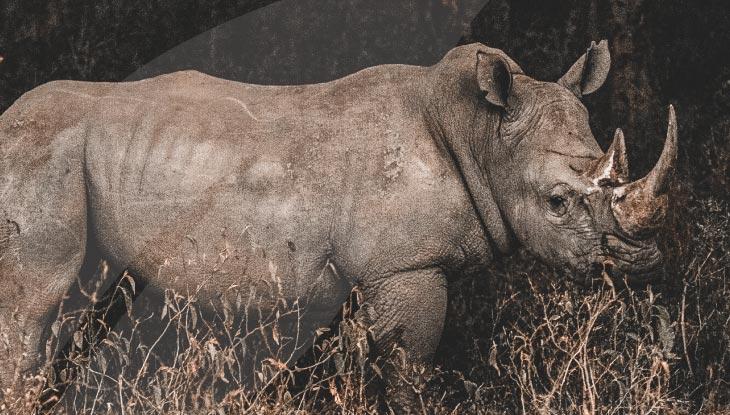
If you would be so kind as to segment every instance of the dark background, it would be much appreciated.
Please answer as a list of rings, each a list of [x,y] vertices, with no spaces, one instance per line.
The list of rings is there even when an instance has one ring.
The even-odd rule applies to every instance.
[[[463,36],[462,42],[479,41],[504,50],[535,78],[554,81],[573,63],[591,40],[608,39],[613,59],[613,67],[607,83],[598,93],[587,100],[596,137],[604,144],[616,127],[622,127],[626,133],[630,160],[634,174],[643,174],[658,156],[664,134],[667,103],[674,103],[677,108],[682,144],[680,160],[693,183],[717,194],[727,193],[728,137],[729,125],[727,111],[730,103],[730,7],[724,0],[711,0],[698,3],[689,1],[625,0],[558,1],[490,0]],[[5,59],[0,65],[0,112],[4,110],[23,93],[42,83],[56,79],[120,81],[165,51],[215,26],[272,2],[268,0],[171,0],[139,1],[2,0],[0,8],[0,54]],[[444,7],[459,7],[459,0],[440,0]],[[402,32],[410,37],[408,22],[403,22]],[[695,160],[690,170],[686,164],[688,159]]]
[[[689,356],[673,364],[673,385],[681,399],[692,400],[697,407],[706,400],[728,404],[730,361],[730,289],[726,284],[728,264],[728,166],[730,147],[730,6],[725,0],[691,1],[667,0],[490,0],[462,36],[461,43],[479,41],[503,50],[521,65],[526,73],[538,79],[557,80],[593,40],[608,39],[612,57],[612,70],[604,87],[586,99],[594,133],[604,149],[616,126],[625,129],[632,177],[644,175],[658,158],[665,133],[667,104],[673,103],[677,110],[680,139],[679,167],[671,217],[662,239],[669,273],[654,286],[674,321],[678,320],[680,293],[687,304],[685,354]],[[97,80],[111,81],[122,80],[167,50],[211,28],[272,2],[268,0],[116,0],[79,1],[63,0],[0,0],[0,113],[18,97],[35,86],[54,79]],[[453,359],[460,351],[472,348],[474,336],[488,343],[499,334],[508,335],[512,323],[528,318],[513,309],[514,316],[490,317],[488,307],[493,297],[482,293],[495,286],[480,282],[453,289],[447,332],[436,360],[448,368],[464,369],[475,361]],[[441,8],[460,8],[459,0],[434,0]],[[495,275],[507,275],[504,269],[495,271]],[[509,390],[509,385],[498,386],[496,390]],[[696,269],[702,259],[709,265]],[[485,371],[482,380],[495,376]],[[403,34],[410,29],[404,22]]]

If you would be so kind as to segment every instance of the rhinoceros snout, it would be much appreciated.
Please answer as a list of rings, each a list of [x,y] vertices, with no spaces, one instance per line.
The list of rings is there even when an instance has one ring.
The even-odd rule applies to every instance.
[[[618,272],[630,275],[645,275],[653,273],[662,266],[663,258],[654,239],[636,240],[619,235],[608,235],[605,239],[605,250],[608,257],[611,268]]]
[[[616,235],[603,235],[601,249],[593,251],[594,255],[587,255],[580,259],[577,264],[566,264],[566,270],[571,279],[579,283],[585,283],[593,279],[609,277],[614,280],[625,280],[631,283],[637,283],[653,281],[663,274],[663,257],[654,240],[632,240]]]

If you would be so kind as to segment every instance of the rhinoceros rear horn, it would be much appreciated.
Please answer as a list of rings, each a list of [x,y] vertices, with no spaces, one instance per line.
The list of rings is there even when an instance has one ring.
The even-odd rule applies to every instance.
[[[579,98],[595,91],[602,85],[607,77],[610,67],[610,54],[606,40],[602,40],[597,44],[593,41],[587,50],[571,67],[564,76],[559,79],[558,83],[572,92]]]
[[[668,204],[668,194],[677,159],[677,127],[676,118],[673,106],[669,106],[668,128],[663,150],[658,161],[652,170],[644,177],[627,185],[615,188],[612,203],[612,208],[614,216],[622,229],[630,235],[638,237],[653,233],[662,223],[665,217]]]
[[[503,58],[496,54],[487,53],[479,51],[477,55],[476,75],[479,88],[485,94],[486,100],[492,104],[502,108],[506,108],[512,85],[512,75],[509,65]]]
[[[613,142],[607,151],[602,157],[598,159],[589,172],[589,174],[595,184],[600,186],[605,185],[619,185],[628,182],[628,165],[625,146],[624,135],[621,129],[617,129],[614,135]]]

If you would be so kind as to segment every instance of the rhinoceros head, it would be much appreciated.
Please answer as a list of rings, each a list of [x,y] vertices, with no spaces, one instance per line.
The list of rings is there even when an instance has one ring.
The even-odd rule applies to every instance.
[[[677,129],[674,111],[670,106],[668,131],[663,151],[656,165],[646,177],[629,182],[624,136],[620,129],[616,130],[612,143],[606,152],[602,152],[590,130],[587,111],[579,99],[600,87],[607,75],[610,59],[606,41],[594,43],[557,83],[536,81],[524,75],[511,73],[508,63],[497,55],[477,54],[477,82],[490,103],[501,108],[499,135],[488,148],[490,162],[486,166],[494,197],[509,227],[519,242],[548,262],[580,272],[593,272],[607,268],[632,275],[650,273],[659,266],[661,258],[654,236],[666,213],[669,183],[677,155]]]

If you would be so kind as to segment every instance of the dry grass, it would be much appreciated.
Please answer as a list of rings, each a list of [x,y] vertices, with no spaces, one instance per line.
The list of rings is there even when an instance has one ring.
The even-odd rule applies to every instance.
[[[693,202],[690,197],[685,205],[676,209],[673,237],[665,237],[669,268],[664,280],[638,287],[605,278],[580,285],[550,271],[523,253],[496,267],[483,279],[457,281],[450,288],[449,323],[432,372],[402,364],[397,349],[389,358],[376,358],[370,351],[368,330],[352,317],[358,303],[356,290],[332,326],[320,330],[311,350],[295,363],[272,355],[256,372],[254,393],[239,374],[245,352],[241,339],[251,334],[234,330],[241,305],[231,295],[230,308],[220,309],[215,320],[204,314],[195,293],[184,296],[170,291],[154,316],[161,330],[152,337],[144,324],[153,316],[131,318],[128,330],[112,331],[94,317],[111,310],[125,310],[132,301],[134,287],[127,278],[117,287],[115,300],[82,317],[84,331],[72,336],[69,356],[73,364],[55,374],[57,380],[68,382],[65,394],[54,410],[58,413],[89,414],[219,414],[242,413],[269,414],[368,414],[385,412],[380,378],[384,365],[395,365],[420,398],[423,414],[486,414],[509,413],[552,414],[649,414],[730,413],[730,289],[727,285],[728,206],[712,198]],[[6,392],[1,404],[4,413],[30,413],[44,386],[44,377],[34,376]],[[262,323],[251,332],[277,333],[278,322],[296,311],[296,306],[259,316]],[[105,339],[85,353],[91,335],[102,332]],[[692,215],[697,221],[680,221],[681,215]]]
[[[461,281],[459,286],[451,287],[450,319],[457,324],[450,325],[445,336],[450,341],[441,345],[439,364],[462,372],[474,385],[484,405],[491,405],[506,413],[644,414],[649,413],[721,413],[730,409],[730,289],[728,285],[728,206],[714,198],[696,200],[685,194],[674,209],[675,215],[667,228],[675,231],[662,237],[667,258],[667,272],[663,279],[648,285],[627,286],[619,281],[599,279],[582,286],[550,271],[528,256],[519,255],[495,270],[488,280]],[[466,395],[454,396],[457,402]]]

